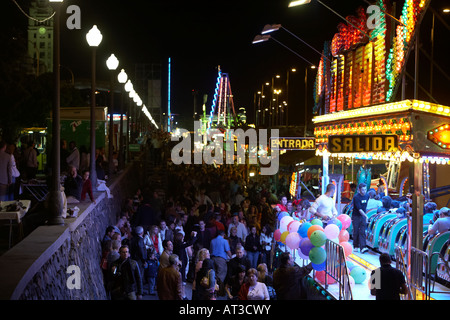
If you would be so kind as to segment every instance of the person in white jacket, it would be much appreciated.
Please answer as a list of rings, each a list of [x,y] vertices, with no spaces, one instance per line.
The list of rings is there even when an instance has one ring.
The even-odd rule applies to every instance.
[[[164,251],[162,243],[161,235],[157,226],[155,225],[151,227],[149,232],[148,230],[146,234],[144,237],[144,244],[147,250],[151,247],[154,247],[158,256]]]
[[[335,185],[330,183],[327,186],[326,192],[318,198],[314,202],[309,209],[309,212],[313,214],[322,220],[327,221],[337,216],[338,214],[335,205],[335,200],[333,199],[336,189]]]

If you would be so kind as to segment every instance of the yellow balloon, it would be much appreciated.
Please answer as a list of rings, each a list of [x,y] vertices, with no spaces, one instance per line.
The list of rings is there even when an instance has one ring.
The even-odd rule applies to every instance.
[[[284,245],[285,243],[286,238],[289,233],[289,231],[285,231],[281,234],[280,243],[281,241]]]

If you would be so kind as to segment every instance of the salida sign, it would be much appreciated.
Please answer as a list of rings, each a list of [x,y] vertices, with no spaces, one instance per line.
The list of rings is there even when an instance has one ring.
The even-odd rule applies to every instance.
[[[344,135],[336,135],[334,136],[328,136],[328,151],[331,153],[347,153],[370,152],[393,152],[397,151],[398,147],[398,135],[356,135],[352,136]]]

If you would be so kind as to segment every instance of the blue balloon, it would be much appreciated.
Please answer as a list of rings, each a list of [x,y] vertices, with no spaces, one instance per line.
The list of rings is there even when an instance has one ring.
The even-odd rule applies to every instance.
[[[342,230],[342,223],[339,219],[335,218],[334,218],[330,220],[329,219],[328,224],[334,224],[338,226],[340,231]]]
[[[325,270],[326,264],[326,262],[324,262],[320,264],[316,264],[311,262],[311,264],[314,270],[318,271],[322,271]]]
[[[312,224],[308,222],[304,222],[306,223],[301,224],[298,230],[298,232],[302,238],[307,238],[307,234],[308,230],[312,225]]]
[[[279,222],[283,217],[290,215],[286,212],[281,212],[278,214],[278,218]]]
[[[347,267],[351,272],[352,268],[354,268],[356,265],[352,262],[347,260],[346,263]]]

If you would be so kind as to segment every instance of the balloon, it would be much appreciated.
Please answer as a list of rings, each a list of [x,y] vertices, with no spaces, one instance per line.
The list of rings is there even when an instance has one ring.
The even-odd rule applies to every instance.
[[[320,247],[324,245],[327,239],[327,238],[324,231],[318,230],[317,230],[313,232],[310,237],[310,240],[313,245],[317,247]]]
[[[362,267],[358,266],[355,266],[351,271],[350,275],[354,280],[356,284],[360,284],[366,280],[367,274],[366,270]]]
[[[351,271],[356,265],[352,262],[347,260],[346,262],[347,266],[347,268]]]
[[[308,229],[312,226],[312,224],[308,222],[305,222],[299,227],[298,232],[302,238],[306,238],[307,236]]]
[[[325,234],[328,239],[334,239],[338,237],[340,231],[338,226],[334,224],[329,224],[325,227],[324,232]]]
[[[310,250],[309,255],[309,257],[312,263],[319,264],[323,263],[326,259],[326,252],[323,248],[319,247],[314,247]]]
[[[303,238],[300,243],[299,246],[300,249],[303,254],[304,255],[309,257],[310,250],[314,247],[314,246],[308,238]]]
[[[297,250],[297,252],[300,257],[301,258],[305,260],[309,260],[309,256],[304,254],[303,253],[299,247]],[[309,251],[308,252],[309,254]]]
[[[287,212],[280,212],[278,215],[278,219],[280,222],[282,218],[289,215]]]
[[[300,221],[299,221],[293,220],[295,221],[290,222],[288,226],[288,230],[290,233],[295,232],[297,232],[301,224]]]
[[[311,222],[312,225],[318,225],[322,227],[323,227],[323,224],[321,220],[317,219],[313,219]]]
[[[336,218],[332,218],[334,219],[330,219],[328,222],[328,225],[330,225],[330,224],[338,226],[339,230],[343,229],[342,228],[342,224],[341,221]]]
[[[315,273],[315,277],[320,283],[324,284],[325,282],[325,275],[326,275],[325,271],[319,271]],[[334,284],[336,281],[329,275],[327,275],[327,283],[330,284]]]
[[[274,237],[275,241],[279,242],[278,241],[280,240],[281,236],[281,231],[278,229],[274,231]]]
[[[343,247],[344,251],[345,257],[347,257],[351,254],[352,254],[353,249],[352,245],[348,242],[340,242],[340,245]]]
[[[351,219],[349,215],[345,214],[340,214],[342,215],[337,216],[337,218],[342,224],[342,229],[347,229],[351,224]]]
[[[312,233],[315,231],[319,230],[324,231],[324,230],[321,226],[317,225],[313,225],[308,229],[307,234],[308,238],[310,238]]]
[[[281,242],[284,244],[286,244],[286,238],[289,233],[288,231],[285,231],[281,234],[280,241]]]
[[[284,216],[280,221],[280,230],[283,234],[284,231],[287,231],[287,227],[289,223],[293,221],[293,218],[288,215],[289,216]]]
[[[329,239],[332,241],[337,244],[341,243],[340,242],[339,238],[334,238],[336,239]]]
[[[354,284],[355,286],[355,281],[353,277],[351,275],[347,276],[349,277],[350,286],[353,290]]]
[[[350,236],[347,230],[344,229],[340,231],[338,238],[339,238],[339,242],[347,242],[349,240]]]
[[[292,250],[296,249],[300,246],[299,245],[301,239],[299,234],[295,232],[288,234],[285,241],[286,242],[286,246]]]
[[[325,270],[326,264],[324,261],[322,264],[317,264],[311,263],[312,266],[314,270],[318,271],[322,271]]]

